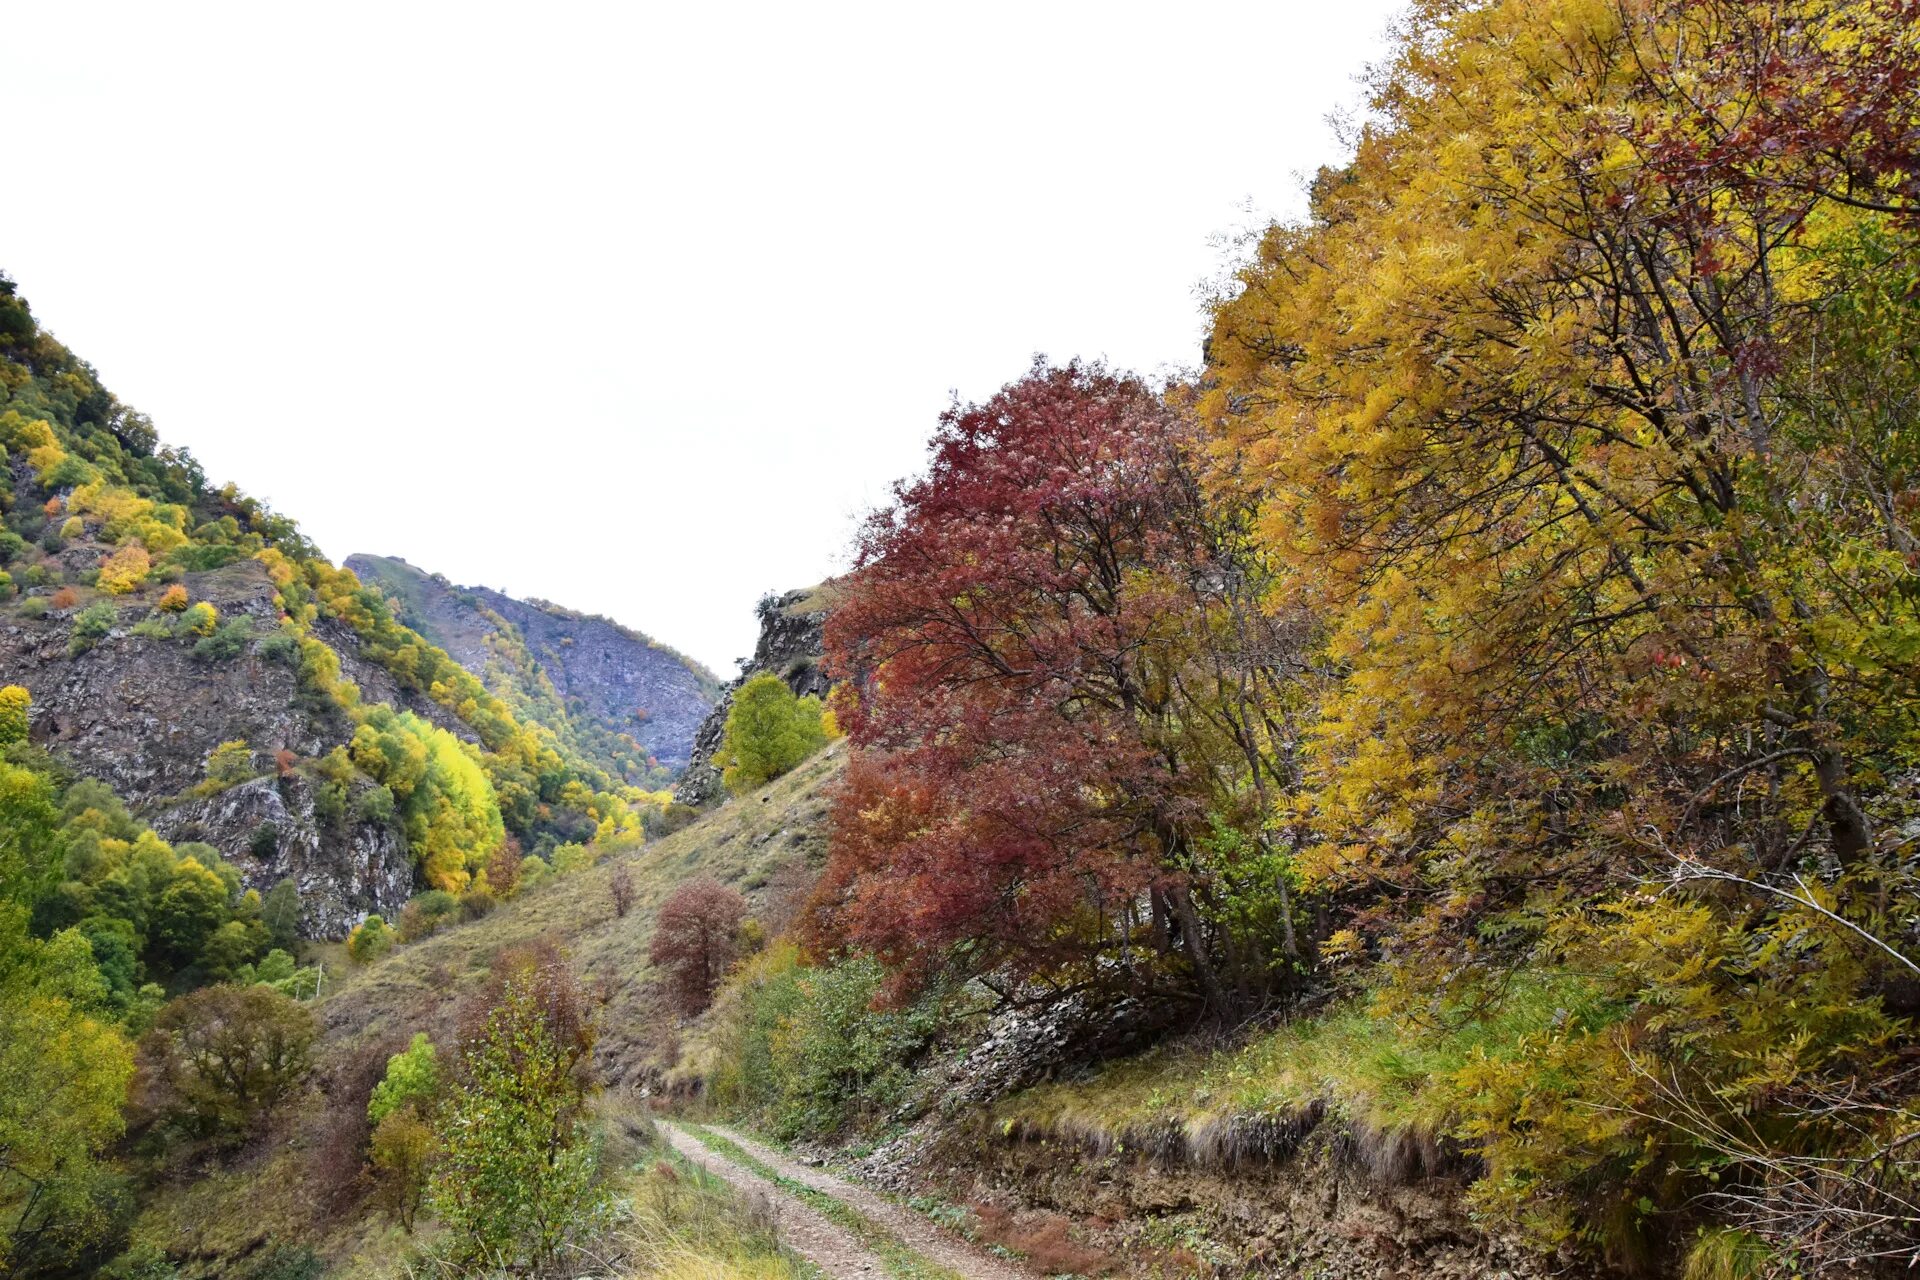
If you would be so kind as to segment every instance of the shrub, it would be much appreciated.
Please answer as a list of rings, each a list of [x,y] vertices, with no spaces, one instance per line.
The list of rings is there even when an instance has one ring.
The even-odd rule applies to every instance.
[[[586,1072],[594,1036],[583,994],[557,954],[535,952],[506,957],[464,1040],[458,1070],[461,1086],[449,1102],[444,1151],[431,1180],[431,1203],[447,1228],[454,1265],[514,1270],[524,1261],[536,1275],[548,1268],[573,1235],[597,1218],[601,1202],[595,1191],[596,1155],[584,1129]]]
[[[199,964],[208,976],[219,982],[232,981],[261,954],[266,939],[264,930],[257,923],[234,919],[226,922],[213,931],[200,949]]]
[[[362,793],[356,807],[358,815],[362,821],[381,824],[390,824],[394,819],[396,808],[393,793],[385,785],[377,785]]]
[[[0,688],[0,746],[25,741],[28,736],[30,725],[31,696],[28,690],[19,685],[8,685]]]
[[[735,795],[756,788],[791,770],[827,743],[828,737],[818,698],[798,698],[779,677],[762,672],[736,690],[724,727],[722,744],[713,761],[723,770],[723,783]]]
[[[246,975],[254,982],[270,985],[287,982],[293,978],[296,972],[296,964],[292,954],[282,949],[277,948],[270,950],[255,966],[249,966]]]
[[[252,637],[251,626],[245,619],[233,619],[218,628],[214,633],[199,640],[193,645],[192,654],[196,660],[208,662],[229,660],[243,652]]]
[[[747,908],[742,894],[705,876],[684,882],[660,907],[649,949],[650,962],[662,970],[676,1007],[683,1015],[692,1016],[709,1006],[714,990],[737,955],[739,929]]]
[[[69,642],[69,653],[75,655],[86,652],[96,645],[98,641],[108,635],[117,620],[117,611],[113,605],[105,601],[99,601],[83,610],[74,619]]]
[[[368,1120],[376,1125],[398,1109],[408,1108],[423,1117],[432,1115],[441,1087],[441,1075],[437,1062],[437,1048],[425,1033],[415,1033],[406,1050],[389,1057],[384,1075],[371,1094],[368,1105]]]
[[[325,829],[336,830],[344,823],[349,810],[348,789],[341,783],[328,781],[321,784],[316,790],[314,804],[315,821]]]
[[[60,525],[59,536],[65,542],[82,536],[85,531],[85,523],[79,516],[70,516]]]
[[[145,547],[137,542],[130,542],[116,550],[102,561],[98,582],[99,588],[113,595],[128,594],[144,582],[151,567],[151,560]]]
[[[782,1137],[831,1133],[843,1127],[859,1109],[885,1110],[897,1105],[911,1079],[908,1065],[923,1051],[941,1025],[943,999],[931,992],[902,1010],[873,1009],[886,973],[871,957],[855,956],[821,969],[805,966],[792,942],[780,941],[746,963],[722,992],[711,1019],[714,1067],[709,1081],[716,1103],[757,1113]]]
[[[212,790],[221,790],[249,780],[255,775],[255,754],[249,743],[243,739],[225,741],[209,753],[205,763],[206,785]]]
[[[211,603],[203,600],[188,607],[180,615],[178,633],[183,636],[212,636],[219,623],[218,611]]]
[[[549,861],[555,874],[567,875],[583,870],[591,866],[594,860],[593,851],[587,846],[576,843],[564,843],[554,848]]]
[[[205,988],[177,999],[161,1010],[144,1047],[158,1079],[162,1081],[176,1111],[202,1132],[245,1133],[294,1089],[309,1071],[316,1028],[311,1012],[297,1002],[266,987],[221,985]]]
[[[372,914],[351,930],[347,943],[348,956],[355,962],[361,964],[370,963],[390,950],[395,940],[394,935],[380,915]]]
[[[27,545],[27,540],[12,530],[0,529],[0,564],[11,563],[23,554]]]
[[[170,638],[173,634],[172,628],[164,618],[158,615],[152,615],[137,622],[130,629],[130,634],[136,637],[147,639],[162,640]]]
[[[553,876],[552,867],[543,859],[536,855],[528,854],[520,860],[517,872],[517,891],[524,892],[537,889]]]
[[[608,882],[609,895],[617,918],[625,918],[634,903],[635,891],[630,866],[626,863],[622,863],[611,871]]]
[[[460,911],[459,900],[452,894],[442,890],[430,890],[415,897],[405,905],[400,917],[398,929],[398,941],[411,942],[430,935],[454,918]]]
[[[280,835],[279,828],[271,821],[261,823],[254,828],[249,838],[249,852],[256,859],[265,860],[274,857],[278,852]]]
[[[157,603],[157,608],[170,613],[180,613],[188,607],[190,597],[185,587],[177,583],[168,587],[162,594]]]
[[[36,597],[29,598],[22,602],[20,609],[22,615],[31,619],[42,619],[49,613],[49,601],[44,597]]]
[[[259,652],[263,659],[291,667],[297,667],[299,660],[299,646],[296,638],[284,632],[277,632],[260,643]]]
[[[78,602],[78,594],[72,587],[64,586],[54,592],[48,602],[51,607],[58,610],[72,609]]]
[[[409,1110],[397,1110],[376,1121],[369,1143],[370,1161],[374,1170],[380,1203],[399,1221],[403,1229],[410,1234],[426,1193],[430,1173],[438,1146],[434,1132],[420,1117]]]
[[[485,870],[487,883],[493,894],[501,898],[511,897],[519,886],[520,879],[521,857],[516,840],[508,839],[491,857]]]
[[[324,1261],[309,1247],[304,1245],[275,1244],[263,1251],[255,1262],[239,1274],[235,1280],[319,1280],[325,1273]]]
[[[14,593],[14,584],[12,576],[4,571],[0,571],[0,599],[10,598]]]

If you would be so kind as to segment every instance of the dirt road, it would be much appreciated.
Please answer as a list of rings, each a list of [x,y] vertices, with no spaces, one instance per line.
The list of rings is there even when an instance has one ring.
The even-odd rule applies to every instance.
[[[835,1214],[849,1221],[848,1212],[865,1221],[858,1233],[825,1215],[793,1191],[755,1169],[707,1146],[693,1133],[667,1120],[660,1124],[677,1151],[746,1192],[766,1197],[778,1212],[781,1236],[790,1247],[833,1277],[929,1276],[943,1272],[960,1280],[1037,1280],[1035,1273],[978,1248],[904,1207],[891,1203],[868,1188],[802,1164],[753,1139],[719,1125],[706,1125],[705,1130],[780,1177],[838,1203]]]

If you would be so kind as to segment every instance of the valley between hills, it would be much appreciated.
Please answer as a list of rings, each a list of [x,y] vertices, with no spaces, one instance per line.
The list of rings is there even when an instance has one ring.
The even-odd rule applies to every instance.
[[[1920,23],[1913,0],[1432,0],[1405,14],[1345,161],[1312,177],[1304,212],[1251,236],[1205,298],[1205,340],[1184,368],[1149,377],[1093,359],[1047,360],[910,428],[925,457],[858,526],[845,562],[737,609],[759,626],[754,653],[720,676],[671,646],[691,607],[661,602],[661,635],[370,552],[332,561],[293,517],[207,470],[46,328],[12,279],[0,275],[0,1277],[213,1280],[1285,1277],[1289,1280],[1890,1280],[1920,1267]],[[777,540],[781,510],[719,513]]]

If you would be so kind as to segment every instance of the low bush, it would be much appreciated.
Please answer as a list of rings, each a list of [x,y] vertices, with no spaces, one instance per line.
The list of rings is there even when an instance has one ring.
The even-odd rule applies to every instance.
[[[250,624],[244,619],[234,619],[222,625],[212,634],[199,639],[193,646],[192,653],[196,661],[213,662],[230,660],[244,651],[251,639],[252,634]]]
[[[350,959],[359,964],[367,964],[385,954],[394,945],[395,935],[379,914],[369,916],[352,930],[347,941],[347,949]]]
[[[948,1011],[949,994],[933,990],[903,1010],[877,1010],[872,1006],[886,974],[876,960],[856,955],[822,968],[805,965],[793,943],[783,940],[748,961],[720,991],[708,1024],[709,1095],[722,1107],[751,1114],[782,1138],[835,1133],[864,1113],[884,1113],[899,1105],[911,1080],[911,1066],[932,1041]]]
[[[74,619],[69,642],[69,654],[76,655],[87,652],[109,634],[117,619],[117,609],[107,601],[99,601],[83,610]]]
[[[443,926],[456,920],[460,913],[460,901],[452,894],[443,890],[429,890],[410,900],[403,909],[398,922],[398,941],[412,942],[431,935]]]

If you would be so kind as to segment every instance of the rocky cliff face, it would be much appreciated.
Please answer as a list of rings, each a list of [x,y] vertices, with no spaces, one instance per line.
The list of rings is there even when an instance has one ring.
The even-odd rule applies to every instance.
[[[823,666],[823,629],[832,602],[832,587],[829,583],[765,598],[755,607],[762,625],[753,656],[744,663],[738,677],[727,686],[693,739],[692,758],[674,791],[679,803],[697,806],[713,802],[722,795],[720,772],[710,763],[720,744],[734,689],[757,674],[772,673],[783,679],[798,696],[825,696],[831,685]]]
[[[666,768],[678,770],[689,762],[697,730],[711,709],[718,685],[711,675],[685,657],[607,619],[578,613],[540,600],[520,600],[487,588],[458,586],[396,558],[354,554],[344,565],[395,602],[399,618],[441,647],[500,696],[564,736],[572,734],[581,750],[618,775],[622,770],[607,741],[625,735]]]
[[[36,619],[18,605],[0,611],[0,683],[23,684],[32,696],[31,738],[79,774],[104,780],[165,839],[205,841],[240,868],[246,883],[264,893],[283,877],[293,877],[303,893],[304,933],[335,937],[370,912],[395,913],[414,889],[414,868],[401,835],[383,824],[354,823],[327,830],[315,821],[310,786],[300,775],[261,778],[204,798],[188,794],[204,777],[206,756],[224,741],[246,740],[264,770],[281,750],[309,760],[349,741],[353,727],[333,704],[303,694],[291,654],[266,643],[279,630],[275,588],[258,561],[244,560],[216,570],[185,575],[191,597],[212,603],[225,621],[247,620],[254,635],[238,653],[215,661],[195,657],[189,640],[133,634],[132,625],[150,612],[152,589],[119,603],[117,623],[91,649],[75,654],[68,647],[77,608],[55,609]],[[365,698],[404,707],[458,732],[466,730],[440,707],[401,690],[384,670],[360,657],[350,632],[335,623],[319,628],[341,659],[343,674],[359,683]],[[82,546],[77,553],[98,559],[98,550]]]
[[[371,913],[393,920],[415,890],[415,874],[401,835],[385,824],[349,819],[331,827],[316,816],[314,791],[307,778],[295,773],[282,777],[261,777],[204,798],[191,798],[152,815],[151,826],[168,841],[199,841],[214,845],[241,870],[247,885],[264,894],[284,877],[294,879],[302,902],[302,932],[313,937],[339,937]]]

